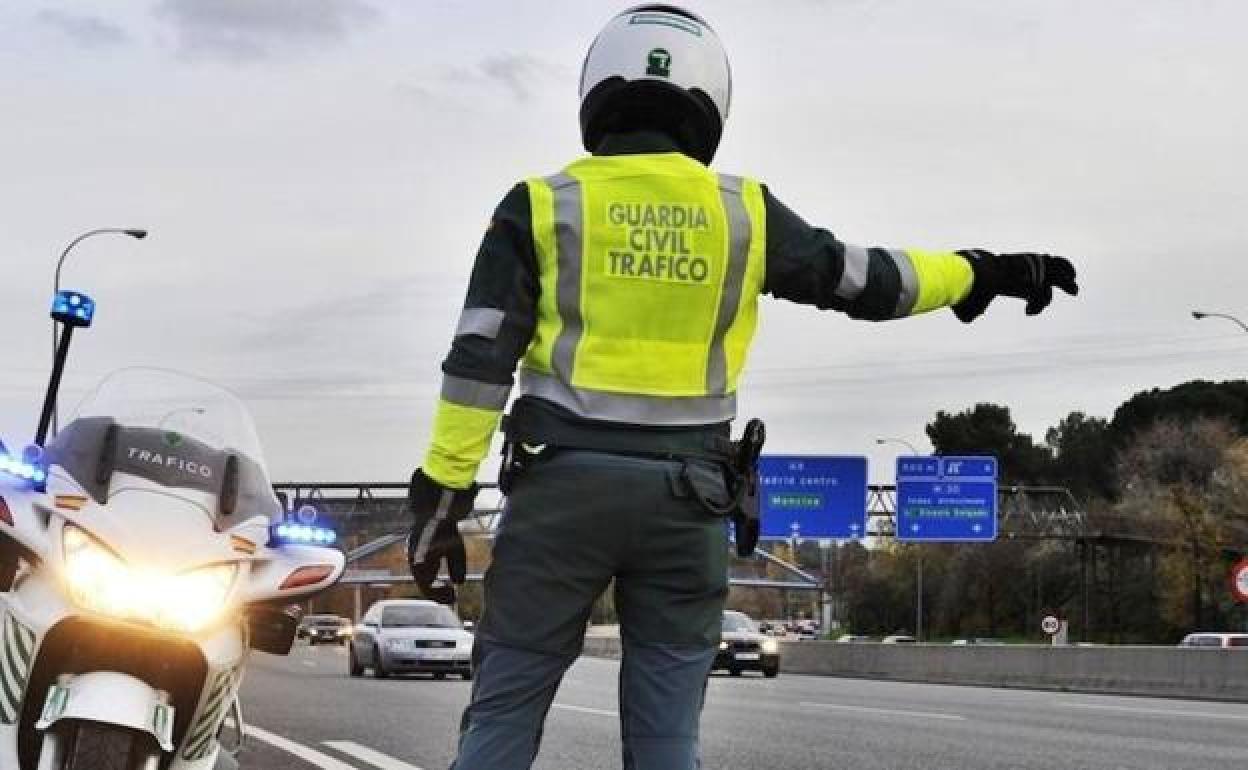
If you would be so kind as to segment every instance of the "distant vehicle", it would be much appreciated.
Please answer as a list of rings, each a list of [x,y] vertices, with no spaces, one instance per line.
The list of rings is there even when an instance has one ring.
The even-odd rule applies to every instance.
[[[955,646],[1000,646],[1006,643],[1002,640],[997,638],[983,637],[971,637],[952,640],[951,644]]]
[[[768,621],[759,621],[759,630],[769,636],[780,637],[784,637],[788,633],[783,622],[775,620]]]
[[[873,637],[867,635],[849,634],[843,634],[835,640],[839,643],[868,643],[876,641]]]
[[[375,677],[381,679],[397,673],[432,673],[435,679],[442,679],[451,672],[467,680],[472,678],[471,657],[474,637],[450,608],[428,600],[398,599],[375,602],[367,611],[348,646],[348,672],[353,677],[362,676],[366,668],[371,668]]]
[[[1179,643],[1178,647],[1223,648],[1237,648],[1248,649],[1248,633],[1238,632],[1200,632],[1189,634]]]
[[[729,610],[724,612],[721,627],[721,640],[717,654],[712,666],[712,670],[726,670],[733,676],[738,676],[745,670],[761,671],[766,678],[774,678],[779,674],[780,660],[778,642],[760,632],[756,623],[743,613]]]
[[[819,624],[815,621],[807,619],[798,621],[795,627],[795,631],[799,639],[813,639],[817,638],[819,629]]]
[[[910,635],[898,634],[887,636],[882,640],[882,644],[912,644],[917,642],[916,638]]]
[[[336,615],[322,614],[304,616],[298,628],[298,637],[307,639],[310,645],[321,643],[345,644],[351,635],[351,625],[348,619]]]

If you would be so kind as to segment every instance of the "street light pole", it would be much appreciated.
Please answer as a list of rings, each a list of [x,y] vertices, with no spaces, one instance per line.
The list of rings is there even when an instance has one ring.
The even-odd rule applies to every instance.
[[[922,642],[923,626],[923,566],[921,546],[915,542],[916,562],[916,597],[915,620],[915,637],[916,641]],[[900,444],[908,448],[914,457],[922,454],[911,442],[898,438],[876,438],[877,445],[892,443]]]
[[[1240,327],[1244,332],[1248,333],[1248,325],[1235,316],[1228,314],[1216,312],[1206,312],[1193,310],[1191,314],[1195,320],[1202,320],[1206,318],[1219,318],[1231,321]]]
[[[924,454],[916,448],[914,444],[906,440],[898,438],[878,438],[875,440],[877,445],[884,445],[890,443],[900,444],[906,447],[911,451],[912,455],[918,456]]]
[[[131,228],[97,228],[80,234],[71,241],[60,254],[56,266],[54,276],[54,296],[59,293],[63,265],[71,251],[81,242],[91,237],[106,234],[125,235],[140,241],[148,235],[147,229]],[[57,356],[57,350],[60,342],[57,324],[54,320],[52,328],[52,351],[54,363]],[[57,423],[56,406],[53,402],[51,414],[51,431],[53,436],[57,431]]]

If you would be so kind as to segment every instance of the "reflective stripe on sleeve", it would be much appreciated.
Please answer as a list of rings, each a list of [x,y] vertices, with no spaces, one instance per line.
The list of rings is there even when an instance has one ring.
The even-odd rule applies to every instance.
[[[583,320],[581,308],[583,223],[581,185],[576,179],[564,172],[546,179],[553,193],[557,271],[556,302],[562,325],[553,345],[551,364],[554,373],[566,381],[571,382],[574,370],[576,351],[583,333]]]
[[[441,493],[434,515],[426,524],[412,553],[411,559],[412,563],[421,563],[425,561],[433,537],[439,524],[447,518],[450,506],[454,498],[454,491],[445,488]]]
[[[440,394],[444,401],[463,406],[492,410],[502,410],[506,405],[512,386],[488,383],[444,374]]]
[[[843,271],[835,293],[839,298],[851,302],[859,297],[866,288],[870,257],[867,249],[856,245],[844,243]]]
[[[891,249],[887,252],[892,258],[897,267],[900,277],[899,297],[893,316],[899,318],[911,315],[918,299],[920,288],[917,273],[909,255],[903,250]]]
[[[734,419],[736,412],[736,397],[733,393],[702,396],[679,397],[613,393],[571,386],[556,377],[525,368],[521,370],[519,382],[521,393],[542,398],[555,403],[582,417],[593,419],[642,425],[676,426],[685,425],[704,425]]]
[[[505,316],[504,311],[496,308],[478,307],[474,308],[464,308],[461,313],[455,333],[456,337],[471,335],[479,336],[492,340],[496,339]]]
[[[706,382],[707,392],[713,396],[721,396],[727,393],[727,369],[725,349],[725,336],[736,319],[746,274],[751,240],[751,223],[742,196],[743,179],[739,177],[719,174],[721,198],[727,218],[729,245],[726,272],[721,285],[721,291],[714,332],[709,349]]]

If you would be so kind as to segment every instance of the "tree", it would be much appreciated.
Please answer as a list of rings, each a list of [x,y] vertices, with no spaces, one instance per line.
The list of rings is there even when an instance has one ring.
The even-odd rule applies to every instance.
[[[1113,442],[1118,447],[1125,447],[1137,434],[1150,428],[1160,420],[1168,419],[1186,423],[1201,417],[1225,419],[1233,431],[1240,435],[1248,435],[1248,380],[1235,380],[1218,383],[1197,380],[1184,383],[1165,390],[1156,388],[1135,394],[1117,409],[1109,426]]]
[[[1087,416],[1077,411],[1071,413],[1046,432],[1045,442],[1053,454],[1052,482],[1065,487],[1080,500],[1111,499],[1116,494],[1112,444],[1107,419]]]
[[[973,454],[993,455],[998,458],[1000,479],[1015,484],[1033,484],[1046,483],[1051,475],[1052,455],[1046,447],[1035,445],[1031,436],[1019,433],[1007,407],[980,402],[974,408],[955,414],[939,411],[925,430],[937,453],[946,455]]]
[[[1121,454],[1119,472],[1123,488],[1118,510],[1133,519],[1139,532],[1170,546],[1159,557],[1157,593],[1162,617],[1175,631],[1220,626],[1230,619],[1225,576],[1230,563],[1227,545],[1243,542],[1245,517],[1242,512],[1243,493],[1248,489],[1248,449],[1237,435],[1237,427],[1227,419],[1200,418],[1193,421],[1162,420],[1140,432]]]

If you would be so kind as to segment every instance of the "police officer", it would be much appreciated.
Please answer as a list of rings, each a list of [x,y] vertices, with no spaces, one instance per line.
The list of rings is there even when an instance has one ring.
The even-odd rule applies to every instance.
[[[473,508],[476,475],[518,376],[518,396],[504,426],[509,499],[485,581],[485,602],[474,651],[476,674],[471,703],[463,715],[457,770],[528,769],[537,754],[543,723],[562,675],[579,654],[591,606],[610,584],[621,623],[620,716],[625,768],[679,770],[697,766],[698,723],[707,675],[718,643],[727,583],[728,538],[722,517],[735,497],[724,450],[762,294],[874,321],[898,319],[947,307],[969,323],[998,295],[1024,299],[1027,314],[1037,314],[1051,302],[1053,287],[1076,294],[1074,267],[1063,257],[861,247],[807,224],[754,179],[709,170],[730,107],[729,62],[716,34],[700,16],[669,5],[645,5],[623,12],[609,22],[590,47],[582,70],[580,119],[585,149],[592,153],[552,175],[515,185],[498,206],[478,254],[444,374],[430,448],[409,489],[415,518],[409,553],[415,579],[427,592],[453,602],[453,587],[434,584],[443,560],[452,584],[463,583],[466,557],[456,523]]]

